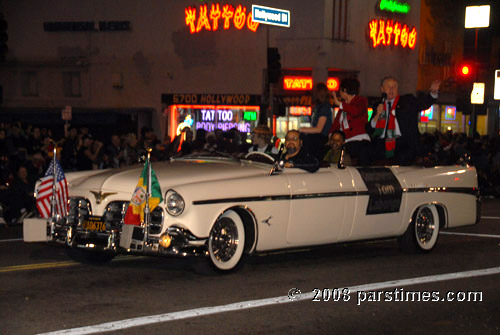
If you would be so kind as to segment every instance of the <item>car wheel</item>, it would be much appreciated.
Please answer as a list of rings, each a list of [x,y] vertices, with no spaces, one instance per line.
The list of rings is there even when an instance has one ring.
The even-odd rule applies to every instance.
[[[66,250],[69,257],[73,260],[80,263],[91,264],[104,264],[110,262],[114,258],[116,254],[111,252],[95,251],[75,248],[73,247],[67,247]]]
[[[418,208],[413,215],[410,223],[406,232],[398,239],[401,249],[406,252],[428,252],[433,249],[437,242],[439,234],[439,217],[437,209],[435,205],[425,205]]]
[[[208,250],[211,264],[214,266],[216,270],[221,272],[230,271],[236,268],[241,262],[243,254],[245,242],[245,232],[243,223],[239,215],[233,211],[228,211],[216,221],[211,230],[208,241]]]

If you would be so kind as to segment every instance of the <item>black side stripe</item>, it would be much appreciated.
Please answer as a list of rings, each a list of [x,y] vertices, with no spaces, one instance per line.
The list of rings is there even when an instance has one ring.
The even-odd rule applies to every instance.
[[[403,192],[413,193],[417,193],[421,192],[425,193],[440,192],[453,193],[457,193],[473,195],[478,195],[479,193],[479,189],[473,187],[469,188],[465,187],[434,187],[428,188],[417,188],[403,189]]]
[[[321,198],[338,197],[361,196],[367,196],[369,195],[368,191],[351,191],[347,192],[333,192],[319,193],[299,194],[291,196],[289,195],[275,195],[263,196],[241,197],[201,200],[193,201],[193,205],[202,205],[222,203],[231,203],[235,202],[239,203],[244,202],[271,201],[294,200],[302,199]],[[419,188],[403,189],[403,192],[410,193],[424,193],[437,192],[458,193],[474,195],[478,194],[478,188],[441,187],[432,187],[430,188]]]

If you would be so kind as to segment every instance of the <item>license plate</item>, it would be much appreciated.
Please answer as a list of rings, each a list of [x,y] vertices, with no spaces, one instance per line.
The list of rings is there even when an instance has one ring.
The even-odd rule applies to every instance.
[[[103,222],[101,217],[97,216],[89,216],[83,223],[83,227],[85,230],[101,232],[106,231],[106,226],[105,222]]]

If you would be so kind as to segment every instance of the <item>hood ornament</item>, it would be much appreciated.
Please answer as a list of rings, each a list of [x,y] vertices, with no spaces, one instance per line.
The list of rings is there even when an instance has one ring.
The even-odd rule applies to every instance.
[[[90,191],[94,196],[96,199],[96,203],[99,204],[103,201],[109,196],[112,195],[117,194],[117,192],[107,192],[97,191],[99,192],[94,191]]]

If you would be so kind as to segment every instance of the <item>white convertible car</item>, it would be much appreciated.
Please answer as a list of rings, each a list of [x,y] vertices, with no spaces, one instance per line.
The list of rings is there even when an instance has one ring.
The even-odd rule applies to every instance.
[[[478,223],[480,208],[476,169],[470,166],[408,167],[321,167],[315,174],[294,168],[280,168],[278,164],[261,163],[251,159],[199,156],[152,163],[160,184],[164,200],[151,214],[151,223],[145,228],[123,224],[124,215],[143,167],[137,166],[128,168],[68,173],[70,208],[67,218],[43,227],[25,223],[25,241],[45,240],[62,242],[79,255],[94,260],[108,260],[118,253],[159,255],[204,256],[212,267],[220,271],[234,270],[246,255],[275,250],[381,238],[398,238],[403,250],[428,252],[436,245],[440,229]],[[44,238],[33,238],[37,229]]]

